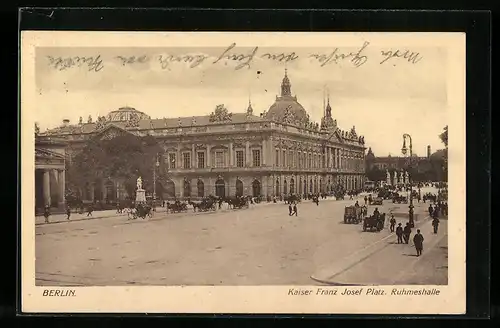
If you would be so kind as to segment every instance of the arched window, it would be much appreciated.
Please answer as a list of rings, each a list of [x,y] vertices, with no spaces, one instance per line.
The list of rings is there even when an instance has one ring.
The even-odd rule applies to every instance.
[[[286,195],[288,194],[288,188],[287,181],[285,178],[283,188],[283,194]]]
[[[275,195],[278,196],[281,194],[280,189],[280,183],[279,178],[277,178],[275,184]]]
[[[191,181],[187,179],[184,179],[183,194],[184,197],[191,197]]]
[[[261,186],[260,181],[256,180],[254,180],[252,184],[253,196],[254,197],[259,197],[261,194]]]
[[[293,194],[295,193],[295,182],[293,178],[291,178],[290,183],[290,193]]]
[[[236,182],[236,190],[235,195],[238,196],[243,196],[243,189],[244,191],[243,182],[241,180],[237,179]]]

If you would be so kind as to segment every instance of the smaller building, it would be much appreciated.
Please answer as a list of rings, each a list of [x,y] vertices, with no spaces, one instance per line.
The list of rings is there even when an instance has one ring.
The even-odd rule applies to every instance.
[[[47,204],[51,207],[64,207],[65,201],[65,152],[66,142],[60,139],[45,137],[35,136],[35,205],[37,209],[44,208]]]

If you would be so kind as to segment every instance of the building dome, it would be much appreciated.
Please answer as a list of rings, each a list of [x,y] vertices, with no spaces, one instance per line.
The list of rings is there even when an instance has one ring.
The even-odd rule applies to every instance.
[[[112,121],[110,122],[117,121],[128,121],[134,118],[141,120],[145,120],[150,119],[150,116],[149,116],[144,113],[139,111],[134,108],[128,107],[122,107],[117,110],[113,111],[110,112],[106,117],[106,121]]]
[[[266,115],[266,118],[274,120],[280,122],[291,124],[295,124],[299,125],[305,123],[309,120],[308,115],[306,111],[303,107],[297,100],[296,96],[292,96],[291,91],[291,84],[289,79],[287,75],[287,71],[285,69],[285,75],[282,81],[281,88],[281,96],[277,96],[275,102],[269,109]]]

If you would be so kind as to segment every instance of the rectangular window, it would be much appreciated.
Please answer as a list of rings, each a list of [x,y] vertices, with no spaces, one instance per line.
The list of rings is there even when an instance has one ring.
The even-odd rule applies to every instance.
[[[312,166],[312,154],[309,153],[308,158],[308,168],[311,168]]]
[[[215,165],[217,168],[221,168],[224,167],[224,152],[220,151],[216,151],[218,152],[215,152]]]
[[[295,166],[294,165],[294,161],[293,152],[291,149],[289,152],[289,161],[288,165],[291,167]]]
[[[167,166],[171,169],[175,169],[176,167],[176,154],[174,153],[170,153],[169,156],[169,166]]]
[[[191,154],[189,153],[183,153],[183,168],[185,169],[187,169],[191,168]]]
[[[201,168],[205,168],[205,153],[203,152],[198,152],[198,168],[203,169]]]
[[[275,160],[275,166],[278,166],[279,164],[279,151],[280,150],[276,149]]]
[[[286,150],[282,150],[282,162],[281,164],[283,164],[280,166],[285,167],[286,165]]]
[[[259,167],[261,162],[260,154],[260,150],[252,150],[253,166],[255,167]]]
[[[245,164],[244,157],[244,152],[242,150],[238,150],[237,152],[236,150],[236,166],[239,167],[244,167],[244,162]]]

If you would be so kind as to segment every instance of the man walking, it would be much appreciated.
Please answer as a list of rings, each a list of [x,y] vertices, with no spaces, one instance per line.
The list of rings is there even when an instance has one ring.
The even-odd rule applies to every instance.
[[[292,207],[292,203],[289,203],[289,216],[292,216],[293,208]]]
[[[298,215],[297,211],[297,207],[296,203],[294,203],[292,216],[294,213],[296,217]]]
[[[419,229],[418,229],[416,234],[413,239],[414,244],[417,252],[417,256],[423,255],[422,254],[423,248],[423,244],[424,238]]]
[[[44,209],[44,211],[45,223],[49,223],[50,212],[50,208],[49,205],[46,205]]]
[[[393,233],[395,229],[396,220],[395,219],[393,214],[391,214],[390,225],[390,232]]]
[[[403,242],[402,235],[403,237],[403,229],[401,225],[403,224],[399,223],[397,229],[396,227],[397,242],[398,244],[402,244]]]
[[[438,230],[439,222],[439,220],[436,216],[432,221],[432,223],[434,234],[437,234]]]
[[[66,207],[67,220],[70,220],[71,210],[69,206]]]
[[[87,209],[87,217],[92,216],[93,209],[93,205],[91,204],[90,203]]]
[[[411,228],[409,224],[410,223],[406,223],[406,225],[403,230],[403,234],[405,243],[408,244],[409,244],[410,237],[411,233]]]

